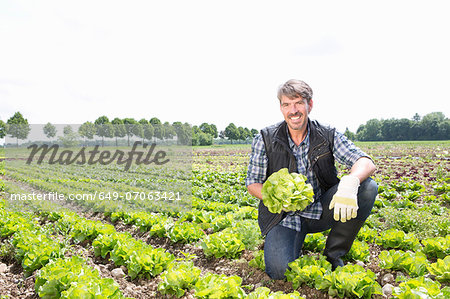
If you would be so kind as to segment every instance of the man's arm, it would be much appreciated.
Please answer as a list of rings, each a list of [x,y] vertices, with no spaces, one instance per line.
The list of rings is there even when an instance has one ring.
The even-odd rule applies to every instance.
[[[252,143],[252,152],[250,158],[247,174],[245,182],[249,193],[253,196],[257,197],[258,199],[262,199],[262,192],[261,194],[263,184],[266,174],[268,161],[265,153],[265,149],[264,142],[261,135],[257,134],[254,139]]]
[[[377,168],[370,157],[358,148],[341,133],[335,132],[334,147],[334,156],[339,162],[350,167],[350,174],[342,176],[336,192],[330,202],[329,209],[334,209],[334,220],[344,222],[353,218],[357,217],[358,203],[357,195],[360,184],[372,175]]]
[[[333,154],[335,158],[339,163],[344,165],[350,168],[350,175],[357,177],[361,183],[369,177],[376,171],[376,167],[371,158],[346,137],[341,133],[335,131],[334,139],[334,143]]]
[[[263,184],[259,183],[254,183],[247,186],[248,192],[253,196],[261,200],[262,200],[262,190]]]
[[[360,183],[367,179],[369,177],[375,172],[376,168],[375,164],[373,162],[370,158],[366,157],[361,157],[354,163],[350,170],[350,175],[357,177],[359,179]]]

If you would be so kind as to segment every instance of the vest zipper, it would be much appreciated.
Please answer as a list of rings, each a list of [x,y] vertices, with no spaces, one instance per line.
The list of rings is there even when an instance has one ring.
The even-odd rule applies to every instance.
[[[325,155],[329,153],[328,151],[327,153],[319,155],[319,156],[314,157],[313,161],[312,159],[312,163],[311,167],[313,167],[318,160],[320,158]],[[312,149],[311,154],[314,154],[314,152],[316,149],[321,147],[327,143],[325,141],[321,143],[322,144],[317,145]]]
[[[313,161],[312,166],[314,166],[321,157],[325,156],[330,154],[330,152],[326,152],[328,153],[325,153],[315,157]]]

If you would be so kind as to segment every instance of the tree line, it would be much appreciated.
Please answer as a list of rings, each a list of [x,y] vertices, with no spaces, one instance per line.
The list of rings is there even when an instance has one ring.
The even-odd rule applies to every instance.
[[[230,123],[224,130],[219,132],[215,124],[202,123],[198,126],[180,122],[163,122],[155,117],[148,119],[142,119],[138,121],[133,118],[115,118],[111,120],[106,116],[100,116],[94,121],[85,121],[75,133],[69,125],[63,129],[64,136],[57,137],[67,145],[79,137],[89,140],[93,140],[95,136],[101,138],[103,146],[105,138],[115,139],[117,146],[118,138],[126,138],[128,146],[132,137],[141,138],[143,142],[147,141],[166,140],[171,139],[176,136],[178,144],[187,145],[212,145],[217,138],[234,142],[250,143],[253,137],[259,132],[255,129],[250,129]],[[450,120],[441,112],[433,112],[421,117],[416,113],[411,119],[372,119],[359,126],[355,134],[347,129],[344,134],[351,140],[366,141],[439,140],[445,140],[450,139]],[[16,112],[6,123],[0,120],[0,139],[8,135],[16,139],[17,145],[19,139],[26,139],[31,129],[26,118],[20,112]],[[49,139],[55,137],[57,133],[56,127],[48,122],[43,128],[43,132]]]
[[[147,141],[166,140],[171,139],[176,136],[178,144],[185,145],[211,145],[216,138],[226,139],[232,141],[238,141],[251,142],[251,139],[259,132],[255,129],[250,129],[242,127],[237,127],[231,122],[224,130],[219,132],[214,124],[203,123],[199,126],[188,124],[190,123],[175,122],[171,123],[162,121],[155,117],[148,120],[142,119],[138,121],[133,118],[115,118],[111,120],[106,116],[100,116],[93,122],[87,121],[80,125],[77,132],[74,132],[71,126],[67,126],[63,128],[63,136],[59,136],[58,139],[68,146],[75,145],[79,136],[85,140],[93,140],[95,136],[101,138],[103,147],[105,138],[114,138],[117,146],[119,138],[126,138],[128,146],[130,143],[130,139],[134,137],[140,138],[143,142]],[[5,123],[0,120],[0,139],[8,135],[16,139],[17,146],[19,139],[23,140],[26,139],[31,130],[28,120],[18,111]],[[43,128],[43,132],[49,139],[54,138],[57,134],[57,129],[55,125],[48,123]]]
[[[442,112],[434,112],[425,115],[421,118],[417,113],[410,119],[403,118],[401,119],[370,119],[364,124],[359,126],[356,132],[356,134],[351,132],[347,129],[345,134],[350,140],[367,141],[390,141],[423,140],[446,140],[450,139],[450,119],[446,118]]]

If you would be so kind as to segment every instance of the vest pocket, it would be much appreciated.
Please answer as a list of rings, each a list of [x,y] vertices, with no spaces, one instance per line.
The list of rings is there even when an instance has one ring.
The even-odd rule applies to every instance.
[[[321,188],[325,191],[327,190],[339,182],[339,180],[337,177],[337,171],[334,165],[334,158],[330,151],[321,154],[314,158],[313,163],[313,169],[314,173],[319,181]]]

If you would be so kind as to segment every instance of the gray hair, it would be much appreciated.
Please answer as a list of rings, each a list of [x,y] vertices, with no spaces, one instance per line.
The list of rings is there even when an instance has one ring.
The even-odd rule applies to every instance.
[[[310,86],[303,81],[294,79],[290,79],[292,80],[289,80],[285,83],[283,85],[279,86],[277,96],[281,103],[281,97],[284,96],[289,97],[287,98],[292,99],[300,97],[304,100],[306,100],[309,104],[312,98],[313,94],[313,92]]]

